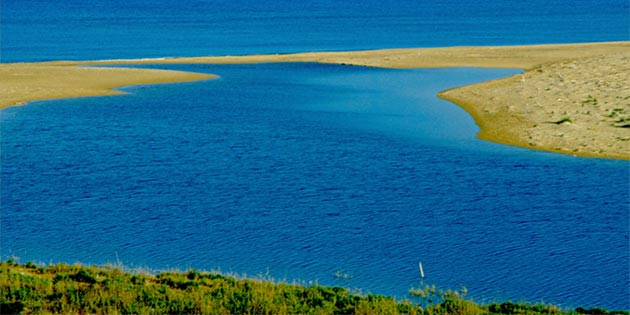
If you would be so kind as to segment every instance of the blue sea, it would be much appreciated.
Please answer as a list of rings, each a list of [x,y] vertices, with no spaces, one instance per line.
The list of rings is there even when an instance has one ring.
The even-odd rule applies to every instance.
[[[553,303],[565,307],[601,307],[630,310],[630,166],[627,161],[583,158],[534,151],[477,140],[475,122],[459,107],[434,97],[440,90],[520,73],[520,69],[487,69],[467,68],[398,70],[305,63],[238,65],[163,65],[158,68],[218,74],[217,79],[188,83],[124,87],[127,95],[32,102],[0,111],[1,186],[0,239],[2,257],[17,256],[22,261],[98,264],[121,262],[129,267],[213,270],[282,281],[344,286],[356,291],[409,298],[408,289],[429,283],[448,290],[466,287],[476,302],[521,301]],[[378,48],[477,45],[508,45],[626,40],[630,39],[630,5],[627,0],[525,1],[271,1],[77,1],[7,0],[0,2],[1,62],[108,59],[372,49]],[[421,280],[417,263],[422,262],[426,278]]]

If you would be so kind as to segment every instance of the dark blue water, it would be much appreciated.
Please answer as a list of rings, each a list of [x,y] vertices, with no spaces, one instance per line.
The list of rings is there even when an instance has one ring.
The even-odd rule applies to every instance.
[[[511,70],[454,69],[442,70],[389,70],[310,64],[226,66],[175,66],[171,68],[221,74],[221,79],[193,83],[125,88],[131,95],[38,102],[2,110],[2,202],[1,239],[3,255],[16,255],[24,261],[106,263],[120,260],[131,267],[217,269],[290,281],[297,279],[403,297],[419,282],[418,261],[423,262],[427,282],[443,288],[467,287],[476,301],[511,300],[543,301],[568,306],[597,306],[629,309],[628,162],[590,159],[537,152],[475,140],[476,128],[471,118],[456,106],[433,97],[438,90],[515,73]]]
[[[264,53],[279,53],[307,51],[374,49],[379,48],[472,45],[502,45],[630,40],[630,5],[628,0],[498,0],[489,1],[431,0],[380,0],[346,1],[327,0],[305,1],[278,0],[270,1],[236,0],[164,0],[148,1],[126,0],[59,0],[3,0],[0,9],[0,25],[2,34],[0,38],[1,62],[71,59],[105,59]]]

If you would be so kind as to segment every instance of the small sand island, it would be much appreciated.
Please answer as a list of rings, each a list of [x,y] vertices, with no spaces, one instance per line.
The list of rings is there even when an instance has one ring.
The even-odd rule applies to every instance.
[[[439,97],[457,103],[474,117],[481,130],[478,136],[487,140],[534,149],[588,157],[630,159],[630,57],[630,42],[607,42],[603,43],[487,47],[466,47],[399,49],[346,52],[301,53],[295,54],[176,58],[104,61],[20,63],[0,64],[0,109],[25,103],[29,101],[59,98],[121,94],[113,88],[131,85],[192,81],[214,78],[210,75],[177,71],[119,68],[97,68],[85,66],[139,64],[191,64],[195,63],[230,64],[277,62],[314,62],[390,68],[430,68],[463,67],[512,68],[524,69],[523,73],[500,79],[447,90],[439,93]]]

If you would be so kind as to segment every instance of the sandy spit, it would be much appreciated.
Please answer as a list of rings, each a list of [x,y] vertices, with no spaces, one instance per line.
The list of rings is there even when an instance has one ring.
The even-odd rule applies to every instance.
[[[606,42],[598,43],[549,45],[428,48],[361,51],[210,57],[168,58],[144,60],[115,60],[109,61],[0,64],[0,108],[22,104],[27,101],[56,98],[119,94],[111,88],[130,85],[188,81],[208,79],[210,75],[162,70],[76,67],[94,65],[149,64],[230,64],[284,62],[314,62],[392,68],[433,68],[456,67],[518,68],[526,70],[521,74],[500,79],[452,89],[439,93],[440,97],[458,104],[471,114],[481,129],[478,135],[482,139],[534,149],[581,156],[623,159],[630,159],[630,62],[630,42]]]
[[[112,89],[132,85],[168,83],[193,81],[214,78],[215,76],[188,72],[145,69],[115,68],[77,67],[80,63],[70,62],[49,62],[47,63],[24,63],[0,64],[0,109],[17,105],[23,105],[29,101],[76,97],[124,94]]]
[[[312,62],[366,66],[388,68],[435,68],[458,67],[513,68],[528,69],[544,63],[606,54],[626,52],[630,49],[630,42],[605,42],[601,43],[569,44],[534,45],[520,46],[487,46],[465,47],[393,49],[341,52],[327,52],[257,55],[200,57],[166,58],[156,60],[98,61],[83,63],[100,65],[105,64],[235,64],[258,63],[287,62]]]

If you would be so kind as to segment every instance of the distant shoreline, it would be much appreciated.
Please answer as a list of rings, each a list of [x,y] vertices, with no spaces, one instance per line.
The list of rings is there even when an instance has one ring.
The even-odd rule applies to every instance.
[[[236,56],[176,58],[160,58],[128,60],[72,61],[0,64],[0,109],[23,104],[30,101],[62,98],[122,94],[113,88],[132,85],[184,82],[211,79],[213,75],[167,70],[83,67],[94,65],[181,64],[235,64],[281,62],[311,62],[391,68],[435,68],[458,67],[513,68],[525,69],[524,73],[496,80],[450,89],[439,93],[439,97],[459,105],[471,114],[481,129],[478,135],[481,139],[533,149],[580,156],[630,160],[630,85],[627,81],[627,75],[630,71],[630,42],[621,42],[547,45],[390,49],[383,50]]]

